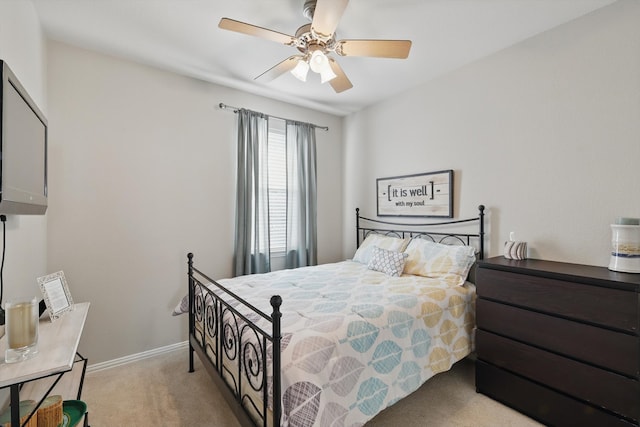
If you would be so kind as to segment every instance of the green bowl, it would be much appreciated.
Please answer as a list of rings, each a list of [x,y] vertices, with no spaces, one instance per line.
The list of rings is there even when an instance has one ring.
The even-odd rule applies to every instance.
[[[78,423],[87,412],[87,406],[85,402],[78,400],[65,400],[63,403],[63,421],[60,427],[75,427]]]

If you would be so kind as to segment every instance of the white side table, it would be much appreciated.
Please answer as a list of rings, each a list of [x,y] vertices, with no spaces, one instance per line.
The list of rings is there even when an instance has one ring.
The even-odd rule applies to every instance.
[[[89,302],[74,304],[74,309],[66,313],[60,318],[54,322],[44,319],[39,322],[38,354],[31,359],[9,365],[2,360],[0,364],[0,389],[10,387],[11,403],[11,427],[20,427],[19,404],[20,399],[19,395],[20,385],[23,383],[57,374],[61,375],[72,369],[76,355],[77,349],[87,315],[90,303]],[[7,344],[6,334],[0,341],[0,355],[4,355]]]

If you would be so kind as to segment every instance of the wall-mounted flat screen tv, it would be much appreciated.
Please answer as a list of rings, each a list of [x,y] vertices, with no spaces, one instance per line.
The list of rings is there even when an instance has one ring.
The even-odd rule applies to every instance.
[[[0,60],[1,83],[0,98],[0,214],[45,214],[47,207],[47,134],[48,126],[46,118],[13,73],[5,61]]]

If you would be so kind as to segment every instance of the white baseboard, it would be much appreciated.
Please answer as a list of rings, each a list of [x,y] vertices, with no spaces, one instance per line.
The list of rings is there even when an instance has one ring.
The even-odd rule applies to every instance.
[[[188,348],[188,341],[182,342],[138,353],[107,361],[94,364],[89,364],[87,367],[87,373],[96,372],[124,365],[149,358],[155,356],[181,350]]]

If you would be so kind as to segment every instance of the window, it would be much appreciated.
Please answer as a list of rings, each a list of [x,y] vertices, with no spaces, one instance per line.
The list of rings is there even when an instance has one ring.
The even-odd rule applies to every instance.
[[[286,121],[279,119],[269,118],[268,143],[268,176],[269,209],[270,251],[272,256],[284,256],[286,251],[286,242],[287,200],[287,169],[286,146]]]
[[[265,272],[275,270],[272,260],[283,264],[285,269],[317,264],[316,221],[316,177],[315,132],[311,124],[278,119],[248,110],[239,109],[238,150],[238,188],[237,207],[238,217],[235,242],[234,275],[240,275]]]

